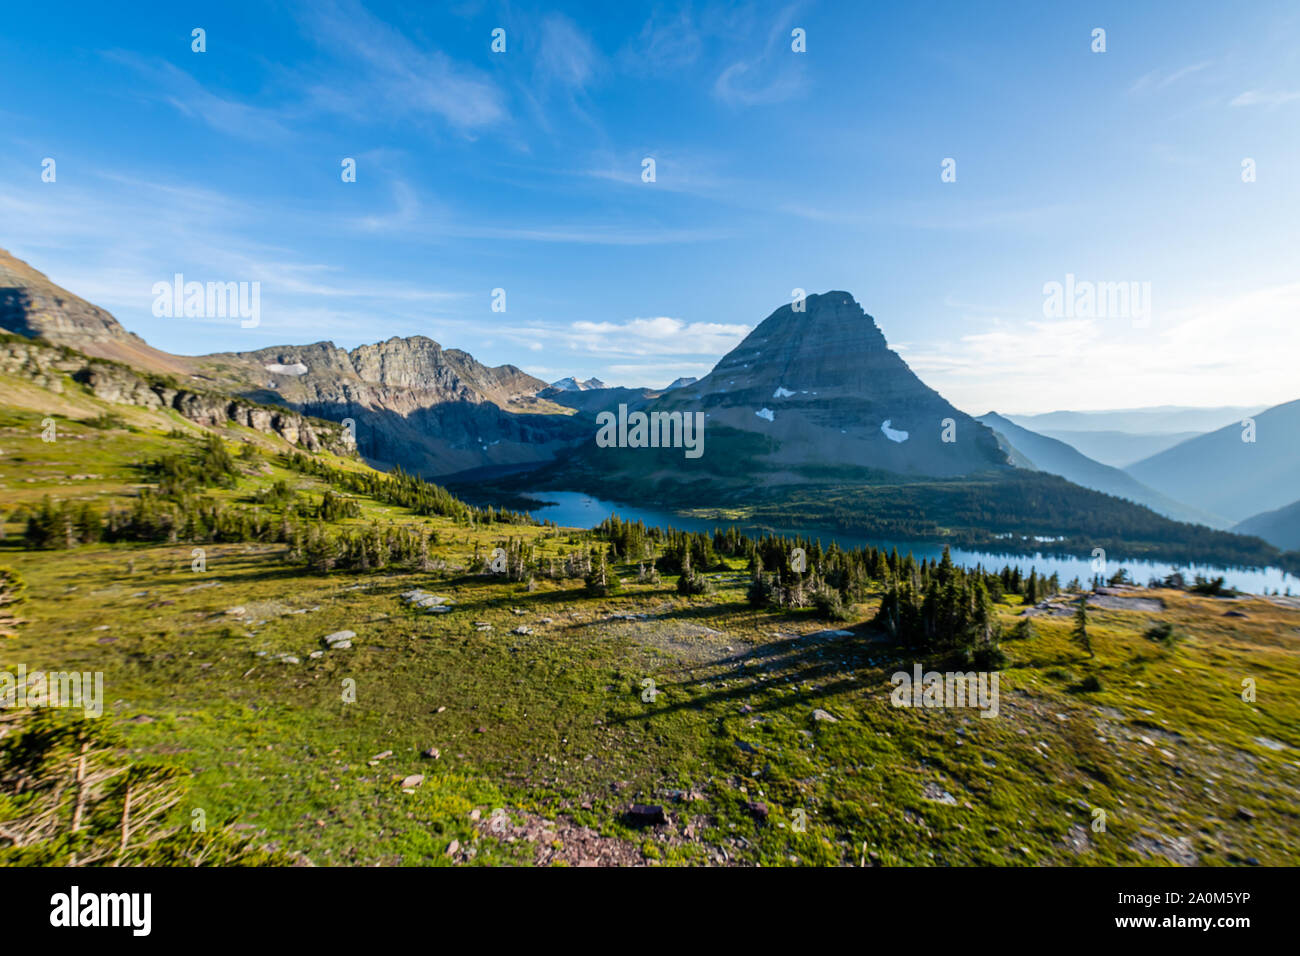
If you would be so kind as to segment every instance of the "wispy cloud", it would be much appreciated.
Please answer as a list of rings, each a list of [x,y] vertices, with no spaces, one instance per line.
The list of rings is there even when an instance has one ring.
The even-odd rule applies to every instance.
[[[793,21],[798,7],[792,6],[784,9],[774,18],[761,50],[752,55],[735,60],[725,67],[714,82],[712,94],[724,103],[734,107],[747,107],[785,102],[803,93],[808,86],[805,68],[807,54],[794,52],[791,47],[791,31],[797,24]]]
[[[694,21],[689,7],[684,7],[671,16],[658,11],[651,14],[636,37],[621,50],[619,57],[622,66],[631,73],[652,75],[681,70],[693,65],[700,58],[703,48],[702,32]]]
[[[1186,78],[1202,71],[1212,66],[1214,61],[1208,60],[1191,64],[1178,69],[1170,70],[1153,70],[1143,75],[1129,87],[1128,94],[1134,94],[1163,90]]]
[[[1300,91],[1268,91],[1250,90],[1240,94],[1230,101],[1229,105],[1234,107],[1255,106],[1277,107],[1300,99]]]
[[[550,14],[543,19],[538,30],[537,52],[534,76],[543,90],[557,88],[567,92],[583,92],[603,68],[603,61],[590,38],[570,19],[560,14]]]
[[[196,281],[257,281],[262,288],[263,322],[256,335],[286,342],[328,331],[347,335],[354,343],[378,336],[375,330],[417,329],[469,298],[465,292],[354,269],[349,264],[311,260],[295,249],[252,237],[264,226],[265,210],[207,187],[88,171],[83,184],[16,186],[14,177],[0,176],[0,220],[25,224],[5,238],[12,251],[79,296],[110,310],[129,329],[144,335],[152,344],[181,351],[203,350],[178,346],[179,340],[193,341],[195,327],[212,326],[212,349],[229,347],[232,333],[242,340],[251,330],[219,331],[220,321],[187,320],[184,329],[151,316],[152,285],[179,272]],[[282,210],[281,222],[292,217]]]
[[[427,114],[437,116],[458,130],[470,132],[494,125],[507,117],[503,94],[487,74],[453,60],[441,51],[422,48],[353,0],[321,1],[302,6],[303,23],[313,40],[329,54],[344,61],[350,70],[339,77],[323,75],[310,87],[310,99],[318,108],[347,114],[358,119],[395,115]]]
[[[136,90],[139,95],[148,100],[166,103],[190,119],[204,123],[222,134],[261,142],[286,136],[287,130],[278,111],[251,105],[211,92],[188,73],[163,60],[148,60],[128,51],[112,50],[103,54],[108,60],[128,67],[148,84]]]

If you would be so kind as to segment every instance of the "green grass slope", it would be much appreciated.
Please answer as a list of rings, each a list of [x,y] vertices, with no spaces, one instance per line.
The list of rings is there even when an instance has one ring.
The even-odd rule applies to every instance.
[[[577,576],[535,574],[515,582],[484,567],[493,549],[526,550],[540,569],[598,544],[590,535],[465,508],[399,505],[397,491],[360,463],[317,457],[310,469],[273,438],[233,427],[204,434],[163,414],[125,409],[122,423],[75,391],[57,400],[4,381],[0,466],[5,505],[1,559],[28,583],[15,636],[0,639],[0,671],[85,669],[105,674],[105,722],[121,735],[121,759],[172,767],[181,788],[167,819],[186,828],[196,809],[270,852],[318,864],[947,865],[1295,863],[1300,712],[1300,609],[1281,599],[1220,600],[1173,591],[1131,592],[1152,602],[1092,611],[1093,659],[1070,641],[1071,618],[1037,610],[1029,636],[1005,640],[999,717],[982,720],[974,710],[894,708],[889,677],[916,659],[869,626],[884,587],[877,581],[839,622],[810,609],[753,608],[743,561],[727,558],[708,572],[713,593],[682,597],[672,574],[638,583],[636,565],[614,563],[626,585],[616,594],[595,597]],[[25,546],[27,521],[49,499],[123,511],[158,484],[154,460],[214,461],[205,434],[214,434],[230,454],[229,479],[185,488],[209,512],[311,524],[328,492],[352,503],[321,520],[330,535],[359,537],[368,567],[295,536],[209,540],[216,532],[37,549]],[[419,559],[372,559],[367,535],[390,526],[423,536],[429,550]],[[643,828],[627,815],[634,802],[663,805],[669,822]],[[449,600],[449,612],[428,612],[402,596],[414,588]],[[1024,609],[1012,594],[994,608],[1009,633]],[[1144,635],[1154,621],[1170,622],[1181,639],[1157,643]],[[342,629],[355,632],[351,649],[326,650],[321,638]],[[0,828],[12,825],[17,803],[0,787]],[[59,440],[41,441],[42,420],[58,415]],[[24,858],[0,835],[0,863]],[[1257,698],[1242,700],[1244,679],[1257,685]]]

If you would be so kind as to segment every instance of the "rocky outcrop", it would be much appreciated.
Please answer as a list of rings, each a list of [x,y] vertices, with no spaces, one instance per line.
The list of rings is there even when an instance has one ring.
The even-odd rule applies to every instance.
[[[355,453],[343,427],[331,422],[314,420],[287,409],[270,408],[228,395],[186,387],[168,378],[143,374],[126,366],[85,356],[71,349],[15,339],[0,343],[0,373],[18,376],[60,395],[66,391],[69,381],[84,388],[100,401],[156,409],[173,409],[187,419],[211,428],[234,423],[268,434],[277,435],[289,443],[309,451],[328,451],[346,456]]]

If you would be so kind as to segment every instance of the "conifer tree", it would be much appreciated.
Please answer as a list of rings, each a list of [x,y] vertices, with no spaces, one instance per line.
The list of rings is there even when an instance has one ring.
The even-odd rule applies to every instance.
[[[1093,658],[1094,654],[1088,631],[1087,604],[1088,593],[1084,592],[1080,594],[1074,619],[1074,624],[1071,636],[1086,652],[1089,657]]]

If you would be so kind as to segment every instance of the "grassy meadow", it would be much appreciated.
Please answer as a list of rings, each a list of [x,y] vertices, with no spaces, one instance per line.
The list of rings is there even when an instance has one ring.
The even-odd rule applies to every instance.
[[[98,403],[70,387],[62,397],[9,380],[0,385],[0,476],[4,519],[0,563],[16,569],[28,586],[14,635],[0,639],[0,670],[103,671],[105,720],[121,736],[124,758],[175,767],[180,791],[167,819],[185,829],[195,813],[291,860],[316,865],[722,865],[1050,865],[1293,864],[1300,835],[1296,796],[1300,785],[1300,602],[1254,597],[1219,599],[1172,590],[1133,590],[1132,597],[1162,602],[1162,610],[1091,609],[1092,658],[1072,639],[1070,614],[1036,613],[1026,637],[1011,636],[1024,610],[1016,594],[995,605],[1004,631],[999,716],[985,720],[977,710],[893,707],[890,676],[915,660],[870,624],[882,595],[871,592],[842,619],[749,605],[744,561],[708,572],[714,593],[682,597],[672,575],[638,584],[636,565],[614,566],[625,585],[618,594],[591,596],[580,578],[512,582],[478,569],[481,557],[515,537],[546,558],[593,544],[590,532],[422,515],[365,496],[339,526],[414,525],[429,534],[431,566],[321,571],[288,559],[282,542],[103,542],[47,551],[24,546],[24,517],[47,496],[111,508],[151,483],[144,462],[193,448],[202,429],[174,415]],[[210,498],[252,506],[259,490],[284,481],[302,501],[318,501],[329,485],[285,466],[279,440],[238,427],[218,431],[240,469],[233,486],[204,489]],[[403,596],[414,589],[448,599],[443,612],[422,608]],[[628,813],[633,804],[662,806],[666,822],[649,823]],[[355,631],[349,649],[325,649],[324,635]],[[1175,640],[1153,641],[1146,633],[1159,620],[1173,625]],[[56,441],[42,441],[43,421],[54,417]],[[326,457],[336,467],[364,471],[364,464]],[[1254,681],[1254,701],[1243,700],[1243,680]]]

